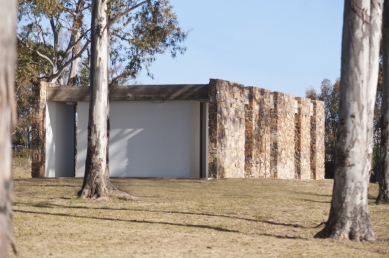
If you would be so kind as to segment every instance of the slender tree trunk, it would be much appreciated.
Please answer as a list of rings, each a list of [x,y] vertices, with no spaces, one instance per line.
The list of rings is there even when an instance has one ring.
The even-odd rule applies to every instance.
[[[316,235],[316,237],[372,241],[374,238],[368,206],[368,196],[369,174],[371,167],[371,163],[373,140],[372,130],[374,111],[375,91],[378,78],[379,43],[381,35],[382,2],[378,0],[345,0],[342,47],[339,122],[337,132],[336,155],[335,175],[332,200],[329,218],[324,229]]]
[[[16,57],[16,34],[17,12],[17,1],[13,0],[0,0],[0,17],[2,17],[2,21],[0,24],[0,154],[0,242],[0,257],[7,257],[9,240],[12,240],[12,224],[11,220],[12,212],[13,186],[13,181],[11,169],[12,165],[11,138],[11,133],[16,121],[16,115],[14,95],[14,77]]]
[[[103,0],[93,1],[92,8],[92,30],[91,53],[91,93],[89,107],[88,140],[88,145],[83,186],[78,194],[84,198],[96,198],[112,196],[130,196],[118,190],[110,183],[108,164],[109,124],[108,77],[108,61],[109,56],[108,45],[107,8],[107,1]]]
[[[76,83],[78,73],[79,59],[81,58],[75,58],[77,59],[73,60],[70,66],[70,72],[68,82],[69,85],[75,85]],[[72,56],[76,56],[80,51],[81,47],[81,41],[79,41],[74,47],[72,51]],[[78,30],[74,35],[71,40],[72,40],[75,42],[79,39],[80,35],[80,33]]]
[[[80,38],[80,30],[83,23],[83,14],[81,10],[83,8],[85,1],[83,0],[79,0],[76,7],[75,15],[72,28],[74,28],[73,29],[70,41],[72,45],[74,43]],[[75,85],[76,83],[78,73],[79,59],[81,58],[76,58],[71,64],[70,68],[70,72],[68,81],[68,85]],[[75,56],[80,52],[81,48],[81,42],[80,40],[73,48],[72,52],[72,56]]]
[[[389,1],[384,1],[383,26],[383,58],[382,56],[383,63],[383,91],[381,111],[381,143],[380,160],[381,164],[380,168],[378,172],[378,179],[379,187],[378,196],[376,202],[378,204],[384,203],[389,204],[389,194],[388,190],[389,180]]]
[[[53,45],[54,55],[55,57],[53,61],[54,65],[54,67],[52,67],[52,74],[54,74],[57,72],[58,68],[58,62],[57,55],[59,47],[59,37],[58,32],[56,26],[55,18],[52,15],[50,18],[50,23],[53,35],[54,44]],[[59,78],[59,75],[58,77],[52,78],[50,81],[50,83],[57,83]]]

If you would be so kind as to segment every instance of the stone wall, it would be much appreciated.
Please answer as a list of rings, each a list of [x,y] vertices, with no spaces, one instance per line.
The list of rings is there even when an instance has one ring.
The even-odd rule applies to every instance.
[[[325,171],[324,155],[325,155],[324,143],[325,129],[324,104],[322,101],[312,101],[313,107],[313,113],[310,118],[311,122],[311,151],[310,155],[311,167],[311,174],[310,178],[316,180],[320,180],[324,179]]]
[[[297,98],[291,95],[278,92],[272,93],[268,90],[255,87],[248,87],[220,80],[210,80],[209,126],[209,178],[232,178],[236,177],[257,178],[304,179],[324,179],[324,106],[322,102],[303,98]],[[242,169],[242,152],[244,156],[244,173]]]
[[[272,171],[271,176],[276,178],[289,179],[293,179],[295,174],[295,166],[294,168],[295,160],[295,129],[295,112],[294,110],[295,100],[294,96],[278,92],[273,93],[274,108],[271,113],[271,169]]]
[[[245,117],[246,136],[245,141],[245,177],[252,177],[256,178],[261,177],[270,177],[270,124],[271,120],[270,115],[270,91],[254,87],[246,87],[246,92]]]
[[[32,104],[32,142],[31,140],[32,154],[31,175],[33,178],[38,177],[44,177],[45,175],[46,144],[46,89],[49,83],[43,82],[33,85],[33,90],[34,96]]]
[[[209,86],[209,95],[210,99],[209,108],[209,165],[208,172],[210,178],[242,178],[246,175],[244,174],[245,156],[245,112],[244,105],[245,97],[243,85],[215,79],[211,79]]]
[[[297,97],[296,99],[298,107],[297,108],[297,112],[295,115],[295,175],[295,179],[311,179],[311,170],[310,166],[311,162],[310,158],[311,154],[311,100],[309,99]]]

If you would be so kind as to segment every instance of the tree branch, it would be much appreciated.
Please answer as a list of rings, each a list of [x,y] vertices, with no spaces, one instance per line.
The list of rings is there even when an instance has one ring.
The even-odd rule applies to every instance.
[[[24,41],[20,38],[20,35],[18,35],[17,38],[18,41],[24,46],[28,49],[34,52],[39,56],[47,60],[53,68],[53,70],[55,66],[51,59],[47,56],[43,54],[37,50],[30,47],[28,43]]]
[[[109,88],[110,88],[117,83],[118,80],[122,78],[124,79],[128,77],[127,75],[126,77],[124,70],[122,73],[117,76],[113,78],[112,79],[110,83],[109,84]]]
[[[57,52],[58,40],[58,35],[54,21],[54,18],[52,17],[50,17],[50,24],[53,32],[54,38],[54,47],[55,53]]]
[[[62,62],[61,65],[62,66],[66,60],[68,55],[69,55],[75,45],[76,46],[84,37],[85,39],[86,37],[87,41],[86,45],[88,45],[90,41],[86,36],[85,36],[88,31],[90,31],[90,29],[88,30],[80,36],[80,38],[76,41],[72,43],[70,39],[69,44],[66,50],[64,56],[66,57],[64,57]]]
[[[113,36],[114,36],[124,41],[128,41],[128,39],[120,35],[115,31],[111,31],[110,35]]]
[[[111,24],[121,17],[125,15],[127,15],[132,11],[148,2],[150,0],[145,0],[129,8],[120,15],[118,15],[113,18],[109,19],[109,23]]]
[[[34,16],[35,24],[40,32],[42,39],[43,42],[46,46],[46,42],[43,29],[41,25],[40,26],[40,22],[41,20],[38,21],[36,16],[35,18]]]
[[[83,47],[77,55],[75,55],[71,58],[65,63],[59,67],[55,73],[50,76],[47,76],[48,81],[50,81],[55,78],[57,78],[61,76],[64,70],[71,62],[80,57],[82,53],[86,50],[91,40],[89,39],[87,39],[87,41]]]

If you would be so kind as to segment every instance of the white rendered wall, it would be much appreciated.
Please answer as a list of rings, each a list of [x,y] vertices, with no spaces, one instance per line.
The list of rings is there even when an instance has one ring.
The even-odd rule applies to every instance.
[[[74,177],[74,106],[63,103],[55,102],[47,102],[46,109],[46,146],[45,177]]]
[[[110,177],[165,177],[188,178],[198,178],[200,170],[200,103],[193,101],[166,101],[162,103],[158,103],[143,101],[135,102],[116,102],[110,101],[111,128],[109,156],[110,172]],[[78,102],[78,114],[77,177],[84,177],[87,144],[88,102]]]

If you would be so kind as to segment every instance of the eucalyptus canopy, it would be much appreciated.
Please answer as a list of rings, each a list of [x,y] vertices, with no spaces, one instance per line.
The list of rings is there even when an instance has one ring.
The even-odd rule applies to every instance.
[[[77,85],[88,82],[89,75],[90,59],[91,23],[90,25],[91,0],[19,0],[19,11],[18,42],[31,54],[31,61],[27,64],[39,72],[36,78],[30,78],[35,81],[43,79],[53,83]],[[149,67],[159,54],[169,53],[173,58],[179,53],[183,53],[186,49],[182,44],[187,34],[178,24],[178,19],[168,0],[108,0],[107,23],[110,47],[110,58],[109,63],[111,67],[110,84],[117,84],[125,82],[130,78],[135,78],[142,69],[146,69],[148,74],[152,76]],[[37,60],[32,60],[33,55],[38,56]]]

